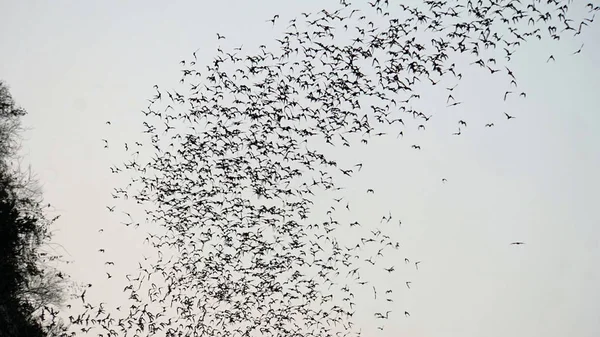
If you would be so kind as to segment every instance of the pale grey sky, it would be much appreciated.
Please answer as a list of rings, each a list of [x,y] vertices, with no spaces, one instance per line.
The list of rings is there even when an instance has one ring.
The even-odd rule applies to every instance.
[[[398,312],[410,310],[411,318],[397,317],[378,335],[442,336],[600,336],[600,216],[598,212],[600,183],[600,94],[600,46],[600,28],[596,22],[584,34],[583,40],[544,41],[523,46],[512,60],[511,69],[517,74],[519,89],[527,92],[527,97],[504,106],[498,96],[506,90],[506,82],[498,82],[473,67],[465,69],[459,89],[464,103],[460,109],[445,109],[443,93],[428,92],[442,101],[425,106],[435,114],[426,132],[407,135],[404,140],[376,140],[366,150],[340,150],[339,157],[367,163],[356,183],[356,191],[371,187],[377,192],[366,200],[363,194],[349,197],[360,218],[377,218],[391,210],[404,224],[395,234],[403,244],[403,254],[412,259],[423,261],[418,272],[406,267],[390,284],[412,280],[412,290],[402,292],[403,302],[395,302]],[[76,280],[98,284],[89,296],[109,302],[122,296],[122,281],[106,279],[104,261],[116,261],[115,276],[135,266],[142,243],[138,236],[118,223],[126,220],[122,214],[108,212],[105,206],[114,204],[109,194],[116,183],[108,167],[121,159],[103,149],[102,139],[128,138],[141,127],[141,113],[154,92],[151,85],[174,86],[180,77],[178,62],[199,48],[199,63],[209,62],[215,54],[217,31],[228,38],[221,45],[231,48],[241,45],[251,50],[260,44],[269,44],[278,34],[264,21],[278,13],[282,23],[304,11],[336,6],[336,1],[258,1],[11,1],[1,2],[0,78],[8,84],[16,101],[29,111],[23,153],[43,185],[45,198],[57,208],[56,241],[64,246],[75,261],[68,270]],[[451,136],[457,117],[470,123],[460,137]],[[368,332],[375,324],[370,316],[360,319]],[[423,151],[410,151],[410,138],[420,142]],[[508,246],[511,241],[526,241],[525,246]],[[504,110],[518,117],[506,122]],[[545,63],[549,53],[556,57],[556,63]],[[584,41],[583,53],[571,55]],[[483,128],[483,124],[494,121],[495,128]],[[104,255],[97,253],[99,246],[107,249]]]

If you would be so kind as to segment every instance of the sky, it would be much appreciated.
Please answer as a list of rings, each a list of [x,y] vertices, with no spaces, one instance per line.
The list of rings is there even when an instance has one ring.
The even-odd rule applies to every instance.
[[[426,132],[375,140],[368,147],[336,150],[341,160],[367,163],[347,195],[359,218],[379,218],[389,211],[402,220],[402,227],[392,234],[403,244],[402,253],[413,261],[422,260],[418,272],[408,265],[393,279],[384,281],[394,286],[412,280],[411,290],[404,289],[398,311],[409,310],[412,317],[399,316],[377,335],[438,336],[598,336],[600,332],[600,229],[599,225],[600,145],[600,70],[594,60],[600,60],[600,26],[594,22],[580,40],[542,41],[524,45],[510,62],[521,89],[528,97],[503,106],[500,98],[507,86],[473,67],[463,70],[464,77],[457,89],[465,102],[460,109],[445,109],[444,95],[427,88],[423,91],[442,100],[442,104],[430,103],[426,106],[435,116]],[[111,139],[111,150],[141,128],[141,112],[154,92],[153,85],[174,86],[180,77],[178,62],[198,49],[199,64],[210,62],[218,46],[253,48],[261,44],[271,44],[280,32],[265,21],[279,13],[282,23],[302,13],[336,5],[335,1],[235,1],[5,1],[0,4],[0,78],[8,84],[14,99],[29,113],[24,120],[23,163],[31,166],[42,186],[45,199],[54,206],[53,213],[62,215],[56,224],[54,239],[73,263],[65,267],[76,281],[95,283],[89,296],[110,303],[121,299],[124,274],[132,272],[142,254],[150,254],[136,231],[119,223],[127,220],[119,208],[113,214],[105,208],[114,204],[110,193],[119,183],[108,168],[128,158],[103,148],[102,139]],[[470,123],[461,136],[452,136],[457,117]],[[411,152],[409,140],[419,141],[424,150]],[[375,325],[374,318],[360,318],[366,330]],[[372,187],[377,193],[367,198],[360,192]],[[555,55],[556,62],[545,63],[549,54]],[[507,122],[502,112],[518,117]],[[526,245],[510,246],[512,241],[524,241]],[[105,261],[115,261],[115,267],[105,267]],[[583,44],[582,54],[570,55]],[[218,42],[216,32],[228,37]],[[494,122],[494,128],[483,128],[483,124]],[[106,271],[117,276],[107,280]]]

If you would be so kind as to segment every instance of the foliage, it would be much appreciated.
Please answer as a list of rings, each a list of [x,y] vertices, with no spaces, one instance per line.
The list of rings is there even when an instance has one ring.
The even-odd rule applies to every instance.
[[[53,270],[48,263],[61,257],[47,254],[40,249],[51,239],[49,227],[56,218],[48,219],[44,216],[40,191],[30,172],[22,172],[15,163],[16,152],[19,148],[18,134],[21,129],[21,117],[26,114],[25,110],[16,105],[6,85],[0,81],[0,257],[0,311],[0,336],[47,336],[50,329],[57,331],[55,326],[48,327],[40,316],[41,310],[51,305],[58,306],[63,302],[66,286],[63,275]]]

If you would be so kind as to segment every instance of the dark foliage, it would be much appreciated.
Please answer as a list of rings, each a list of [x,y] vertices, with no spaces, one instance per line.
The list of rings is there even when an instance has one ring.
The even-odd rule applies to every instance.
[[[31,280],[42,275],[44,271],[43,265],[44,259],[40,253],[40,247],[49,237],[47,230],[50,222],[44,217],[34,182],[16,168],[15,161],[18,144],[17,136],[20,129],[20,118],[26,114],[24,110],[16,106],[5,84],[0,81],[0,337],[9,336],[46,336],[48,331],[37,314],[41,308],[32,296]]]
[[[0,255],[3,259],[0,259],[0,297],[0,336],[42,336],[42,327],[38,322],[28,319],[33,309],[29,303],[20,299],[21,290],[25,285],[28,275],[39,272],[37,266],[31,261],[24,260],[31,238],[37,235],[36,219],[20,213],[18,205],[19,201],[14,192],[15,188],[13,178],[3,170],[0,174]]]

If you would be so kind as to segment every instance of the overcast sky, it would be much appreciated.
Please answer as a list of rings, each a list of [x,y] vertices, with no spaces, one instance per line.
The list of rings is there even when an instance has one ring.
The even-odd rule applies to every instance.
[[[528,97],[503,106],[498,98],[506,89],[506,82],[496,82],[474,68],[466,68],[458,90],[464,103],[461,110],[445,109],[443,103],[426,106],[440,118],[423,134],[407,135],[422,145],[423,151],[411,151],[407,139],[376,140],[367,148],[339,151],[339,157],[368,163],[355,183],[356,190],[372,187],[377,193],[367,199],[361,194],[347,196],[365,217],[379,218],[390,210],[404,225],[396,234],[407,257],[422,261],[418,272],[407,267],[391,283],[413,282],[412,290],[403,292],[403,301],[397,303],[398,311],[410,310],[410,319],[399,315],[380,335],[425,337],[534,336],[600,336],[600,212],[600,175],[600,67],[600,26],[595,22],[580,40],[563,39],[560,44],[544,41],[523,46],[511,62],[521,91],[526,91]],[[55,239],[75,262],[67,269],[74,279],[100,285],[89,295],[105,301],[118,300],[124,284],[117,279],[106,280],[104,261],[116,261],[110,272],[121,277],[136,264],[142,243],[134,233],[118,222],[127,220],[121,212],[109,213],[105,206],[114,204],[109,192],[117,185],[108,167],[126,159],[104,149],[102,139],[130,138],[132,132],[138,132],[143,117],[140,112],[154,93],[153,85],[174,86],[180,78],[178,62],[198,50],[199,64],[209,62],[215,54],[217,32],[228,37],[220,45],[254,48],[279,36],[266,20],[279,13],[282,22],[335,1],[322,1],[197,1],[3,1],[0,6],[0,78],[8,84],[16,101],[28,111],[23,147],[24,162],[31,165],[43,186],[44,196],[62,216],[56,225]],[[451,135],[457,117],[470,123],[459,138]],[[502,112],[507,111],[518,118],[507,121]],[[525,246],[509,246],[512,241],[525,241]],[[582,54],[570,55],[585,42]],[[557,62],[545,63],[551,53]],[[483,124],[494,122],[494,128],[483,128]],[[97,253],[100,247],[107,249],[105,254]]]

